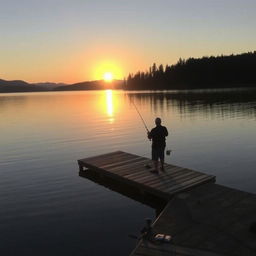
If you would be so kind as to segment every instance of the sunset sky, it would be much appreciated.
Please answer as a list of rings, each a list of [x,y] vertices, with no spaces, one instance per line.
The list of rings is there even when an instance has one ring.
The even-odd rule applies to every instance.
[[[72,83],[89,80],[102,79],[104,72],[112,72],[115,79],[121,79],[129,73],[147,69],[153,62],[165,64],[175,64],[179,58],[197,57],[247,52],[256,50],[256,0],[129,0],[7,0],[0,0],[0,31],[1,35],[0,46],[0,79],[12,80],[21,79],[30,82],[59,82]]]

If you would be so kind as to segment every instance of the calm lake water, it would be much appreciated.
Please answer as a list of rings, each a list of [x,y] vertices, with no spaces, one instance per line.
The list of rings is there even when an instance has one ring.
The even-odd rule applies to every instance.
[[[256,90],[252,89],[221,90],[148,92],[102,91],[0,94],[0,142],[0,255],[70,255],[119,255],[128,255],[135,246],[135,240],[128,239],[128,234],[137,234],[143,226],[146,217],[155,218],[155,210],[149,207],[99,185],[91,181],[78,176],[77,159],[117,150],[121,150],[150,157],[150,143],[147,139],[145,130],[139,117],[131,102],[134,101],[149,127],[153,128],[155,116],[160,116],[170,132],[166,147],[173,150],[171,156],[166,158],[166,162],[197,170],[217,176],[217,183],[243,190],[256,193],[256,175],[255,171],[256,161]]]

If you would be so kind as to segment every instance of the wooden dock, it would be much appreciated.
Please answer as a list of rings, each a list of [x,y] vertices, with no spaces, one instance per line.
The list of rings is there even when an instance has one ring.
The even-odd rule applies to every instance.
[[[142,239],[130,256],[145,256],[160,255],[165,256],[169,255],[212,256],[216,255],[237,256],[256,256],[256,233],[251,231],[252,224],[256,222],[256,195],[240,191],[216,184],[209,183],[197,187],[187,192],[177,195],[167,204],[165,208],[155,221],[153,225],[153,235],[159,233],[168,234],[172,236],[172,242],[168,243],[156,244]]]
[[[216,184],[214,184],[215,178],[214,176],[188,169],[168,164],[166,164],[166,172],[162,172],[158,175],[152,173],[144,166],[150,164],[150,159],[119,151],[107,154],[78,160],[80,170],[79,175],[87,178],[87,173],[96,174],[103,185],[109,179],[121,185],[115,191],[122,191],[123,186],[128,186],[137,193],[157,197],[165,201],[165,206],[152,225],[152,231],[149,237],[153,238],[155,234],[160,233],[168,234],[172,236],[172,243],[157,243],[152,239],[141,239],[130,256],[165,256],[169,255],[186,256],[211,256],[226,255],[230,256],[243,255],[249,256],[256,255],[256,195],[240,191]]]
[[[109,177],[117,181],[137,189],[142,193],[147,194],[151,194],[167,200],[171,199],[175,194],[201,184],[215,181],[215,176],[209,175],[189,169],[167,164],[165,166],[165,172],[161,172],[159,175],[150,172],[150,169],[145,168],[147,164],[152,164],[150,159],[136,155],[120,151],[78,160],[81,173],[86,168],[101,175],[103,177]]]

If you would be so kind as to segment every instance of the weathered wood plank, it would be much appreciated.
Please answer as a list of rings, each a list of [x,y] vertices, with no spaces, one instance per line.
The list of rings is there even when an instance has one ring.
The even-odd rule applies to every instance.
[[[177,174],[181,174],[181,170],[184,170],[181,168],[174,168],[172,169],[172,173],[167,175],[166,172],[160,172],[159,175],[154,174],[149,171],[154,169],[152,169],[152,168],[150,169],[145,169],[145,174],[146,172],[156,177],[165,177],[165,179],[170,177],[174,177]],[[137,178],[138,178],[136,174],[131,173],[131,174],[125,176],[125,177],[130,179]],[[141,177],[143,181],[143,173],[141,173]]]
[[[116,152],[112,152],[104,154],[99,155],[86,158],[80,159],[79,161],[83,162],[87,162],[96,161],[99,159],[108,158],[109,160],[112,156],[123,155],[127,155],[124,152],[120,151],[114,151]]]
[[[172,187],[175,187],[176,185],[195,178],[201,176],[203,176],[202,175],[195,173],[187,173],[185,174],[184,174],[175,179],[171,180],[167,180],[169,181],[164,183],[163,181],[162,181],[153,183],[149,184],[146,183],[147,185],[152,187],[156,187],[160,190],[165,191],[170,191],[168,190]]]
[[[134,162],[129,162],[131,163],[124,165],[126,166],[119,166],[112,168],[107,168],[105,169],[115,173],[119,173],[118,174],[123,176],[126,175],[137,173],[137,171],[144,171],[144,173],[146,169],[145,169],[144,165],[147,164],[148,161],[144,159],[141,159]]]
[[[117,154],[110,157],[111,158],[107,157],[99,158],[100,159],[88,161],[88,163],[90,163],[98,167],[99,167],[109,164],[121,162],[124,160],[127,160],[128,157],[128,159],[132,157],[131,156],[126,156],[128,155],[122,154]],[[134,157],[135,159],[135,156],[132,156],[133,159]]]
[[[126,175],[126,178],[131,179],[133,179],[140,183],[144,183],[144,180],[147,179],[145,176],[141,175],[140,177],[136,175],[132,174],[130,175]],[[150,173],[150,177],[151,176],[153,180],[161,179],[164,180],[163,177],[168,177],[163,173],[162,172],[158,174],[152,173],[149,171],[147,172]],[[180,175],[181,173],[180,171],[179,173],[177,169],[176,173],[172,173],[175,174],[176,174]],[[169,176],[168,179],[169,179],[173,176]]]
[[[121,159],[122,160],[114,163],[113,163],[101,165],[100,167],[106,169],[110,169],[112,170],[118,167],[120,167],[124,168],[128,165],[132,163],[143,161],[149,161],[146,159],[144,159],[140,157],[129,156],[125,157],[127,158]]]
[[[185,182],[185,181],[194,179],[196,177],[200,176],[204,177],[202,175],[195,173],[185,173],[175,178],[166,180],[162,179],[164,180],[155,179],[154,181],[149,181],[151,182],[144,181],[145,184],[150,187],[158,187],[156,188],[165,192],[170,190],[168,188],[175,187],[181,183]]]
[[[170,182],[174,184],[178,184],[176,183],[179,182],[179,181],[184,179],[188,176],[193,174],[194,175],[203,175],[201,174],[200,174],[188,171],[189,170],[184,170],[186,171],[180,171],[176,173],[173,175],[169,176],[165,176],[164,174],[159,177],[159,179],[163,185],[167,183],[170,184]]]

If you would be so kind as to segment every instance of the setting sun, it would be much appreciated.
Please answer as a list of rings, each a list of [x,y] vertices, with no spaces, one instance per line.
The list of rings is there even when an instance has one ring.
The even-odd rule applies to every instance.
[[[122,66],[116,61],[108,60],[104,60],[100,62],[95,62],[93,66],[91,68],[92,72],[92,76],[94,80],[102,80],[102,79],[106,82],[110,82],[114,80],[118,80],[123,79],[124,75],[122,70]]]
[[[107,82],[111,82],[113,79],[113,74],[110,72],[106,72],[105,74],[104,72],[103,79]]]

